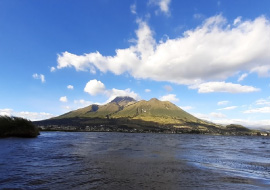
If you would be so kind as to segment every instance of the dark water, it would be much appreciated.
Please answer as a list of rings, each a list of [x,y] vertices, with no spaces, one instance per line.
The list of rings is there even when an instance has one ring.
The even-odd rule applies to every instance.
[[[239,189],[270,189],[270,138],[264,137],[247,137],[192,135],[154,134],[99,133],[86,133],[43,132],[38,138],[32,139],[10,138],[0,139],[0,189],[116,189]]]

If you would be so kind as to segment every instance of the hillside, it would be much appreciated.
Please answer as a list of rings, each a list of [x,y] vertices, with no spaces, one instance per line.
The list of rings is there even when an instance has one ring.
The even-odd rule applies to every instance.
[[[83,118],[106,118],[113,114],[122,110],[125,106],[136,102],[136,100],[130,97],[116,97],[115,99],[108,103],[104,105],[98,105],[94,104],[87,107],[72,111],[62,115],[55,118],[53,119],[61,119],[78,117]]]
[[[251,135],[252,131],[244,127],[232,127],[232,125],[227,127],[219,125],[199,119],[183,110],[169,101],[161,101],[155,98],[153,98],[148,101],[143,100],[137,101],[130,97],[117,97],[109,103],[102,105],[98,105],[94,104],[81,109],[75,110],[51,119],[35,122],[39,127],[45,130],[55,130],[78,131],[114,131],[137,132],[155,132],[178,133],[192,133],[215,134]]]
[[[139,120],[155,122],[162,124],[182,124],[186,122],[187,121],[191,122],[195,122],[199,120],[199,119],[184,111],[182,109],[168,101],[160,101],[155,98],[150,99],[152,100],[147,101],[143,100],[127,106],[126,105],[125,109],[119,111],[111,115],[112,118],[122,118],[139,119]]]

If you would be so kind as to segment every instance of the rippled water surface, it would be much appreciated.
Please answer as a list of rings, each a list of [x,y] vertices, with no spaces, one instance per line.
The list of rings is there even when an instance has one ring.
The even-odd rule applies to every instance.
[[[217,136],[199,135],[149,134],[114,133],[65,132],[42,132],[40,136],[34,139],[12,138],[0,139],[0,189],[107,189],[270,189],[270,138],[264,137]]]

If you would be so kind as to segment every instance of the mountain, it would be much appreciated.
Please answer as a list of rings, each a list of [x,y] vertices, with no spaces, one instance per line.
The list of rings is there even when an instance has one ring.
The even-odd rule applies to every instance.
[[[148,101],[143,100],[137,101],[130,97],[117,97],[109,103],[102,105],[93,104],[81,109],[75,110],[51,119],[35,122],[41,129],[48,130],[84,131],[114,131],[137,132],[154,132],[177,133],[193,133],[216,134],[250,135],[254,132],[242,126],[230,125],[227,127],[202,120],[186,112],[174,104],[168,101],[161,101],[155,98],[153,98]]]
[[[152,100],[147,101],[143,100],[129,105],[124,108],[126,109],[123,109],[111,115],[112,118],[128,118],[141,120],[146,121],[156,122],[162,124],[181,124],[185,122],[186,121],[195,122],[199,119],[186,112],[182,110],[182,109],[168,101],[161,101],[155,98],[150,99]]]
[[[124,107],[128,105],[136,102],[136,100],[130,97],[129,97],[123,96],[125,97],[116,97],[115,99],[108,103],[104,105],[98,105],[94,104],[87,107],[83,108],[73,111],[67,113],[53,119],[75,118],[73,117],[90,118],[106,118],[113,114],[122,110],[123,110]]]
[[[87,107],[72,111],[55,118],[53,119],[61,119],[78,117],[81,118],[98,118],[117,119],[126,118],[134,120],[139,120],[158,123],[161,124],[182,124],[186,122],[196,122],[201,120],[184,111],[180,108],[172,103],[168,101],[161,101],[155,98],[153,98],[148,101],[142,100],[137,102],[136,100],[130,97],[116,97],[115,99],[108,103],[104,105],[96,105],[94,104]]]
[[[121,96],[123,97],[117,97],[113,100],[110,102],[113,103],[114,102],[120,105],[121,106],[125,106],[132,103],[136,102],[136,100],[134,98],[126,96]]]

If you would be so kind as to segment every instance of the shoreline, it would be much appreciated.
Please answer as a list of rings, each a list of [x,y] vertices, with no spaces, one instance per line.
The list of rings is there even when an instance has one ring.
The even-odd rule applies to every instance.
[[[153,131],[136,131],[130,130],[132,131],[124,130],[90,130],[70,130],[52,129],[48,130],[40,130],[40,132],[88,132],[93,133],[91,132],[104,133],[130,133],[137,134],[135,133],[142,134],[150,134],[148,133],[155,134],[193,134],[204,135],[223,136],[255,136],[266,137],[270,137],[269,135],[270,135],[268,132],[267,135],[260,135],[256,133],[252,134],[246,134],[248,133],[243,134],[235,133],[222,134],[218,133],[206,133],[190,132],[176,131],[178,132],[172,131],[167,131],[163,132],[157,131],[159,132]]]

